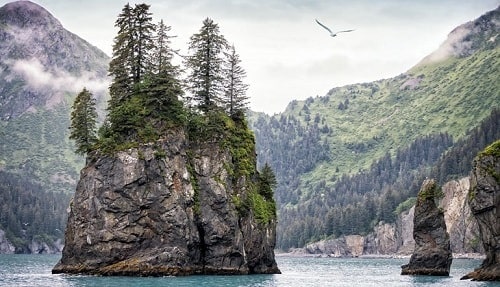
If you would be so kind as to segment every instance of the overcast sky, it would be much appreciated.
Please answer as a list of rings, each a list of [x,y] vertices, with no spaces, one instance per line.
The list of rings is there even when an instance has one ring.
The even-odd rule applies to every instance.
[[[406,71],[428,54],[437,49],[454,27],[476,18],[499,5],[500,0],[297,0],[153,0],[145,1],[99,0],[33,0],[60,20],[64,27],[88,41],[110,55],[112,42],[116,34],[114,23],[125,3],[150,3],[155,22],[163,19],[166,24],[172,27],[171,34],[178,36],[173,41],[173,46],[185,54],[189,37],[200,30],[204,18],[209,17],[219,24],[221,33],[234,45],[242,61],[241,65],[247,72],[246,81],[250,87],[247,94],[250,98],[250,109],[271,114],[282,112],[290,101],[295,99],[302,100],[310,97],[323,96],[332,88],[348,84],[373,81],[398,75]],[[328,32],[315,23],[315,18],[334,30],[355,29],[352,33],[343,33],[334,38],[329,37]],[[12,1],[0,0],[0,6]]]

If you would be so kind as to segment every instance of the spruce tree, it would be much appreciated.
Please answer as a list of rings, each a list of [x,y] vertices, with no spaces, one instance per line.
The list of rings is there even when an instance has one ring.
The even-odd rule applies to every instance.
[[[166,25],[162,19],[156,26],[156,35],[154,43],[154,50],[152,56],[153,72],[158,74],[167,73],[173,76],[177,77],[179,74],[179,67],[172,64],[172,62],[175,52],[171,47],[171,38],[174,38],[168,34],[172,28]]]
[[[259,181],[259,192],[262,196],[268,200],[273,200],[273,191],[276,187],[277,186],[277,182],[276,177],[271,167],[266,163],[260,172]]]
[[[92,150],[93,146],[97,140],[96,130],[97,120],[96,103],[90,92],[85,88],[77,95],[77,96],[72,107],[71,117],[70,134],[69,138],[75,140],[76,144],[76,153],[81,154],[85,154]]]
[[[154,118],[161,121],[166,120],[175,123],[181,123],[184,119],[182,102],[178,99],[183,95],[182,85],[179,79],[180,75],[180,68],[172,63],[173,57],[175,52],[171,47],[171,38],[168,34],[171,28],[163,23],[162,19],[157,26],[156,36],[153,43],[153,50],[151,53],[151,68],[146,83],[143,87],[145,107],[150,111],[150,115]]]
[[[246,76],[245,70],[240,66],[241,60],[235,50],[234,45],[232,45],[226,54],[227,60],[225,63],[223,71],[224,75],[224,88],[223,101],[226,111],[232,118],[239,117],[243,117],[248,104],[248,98],[246,94],[248,87],[243,81]]]
[[[109,66],[109,75],[113,78],[109,89],[111,98],[109,104],[109,109],[111,110],[125,100],[130,97],[132,90],[132,79],[133,75],[132,72],[134,53],[134,30],[133,9],[128,3],[124,7],[116,20],[115,25],[118,29],[118,34],[114,39],[112,59]]]
[[[222,69],[224,62],[224,52],[228,46],[226,39],[220,34],[219,27],[212,19],[207,18],[203,21],[203,25],[199,32],[191,36],[189,44],[189,50],[193,53],[187,57],[185,64],[189,70],[188,81],[188,88],[191,93],[191,98],[188,98],[188,101],[193,101],[197,108],[203,112],[208,112],[221,103],[220,97],[223,90],[223,78]]]
[[[151,67],[151,52],[154,46],[153,37],[155,30],[155,26],[152,21],[152,15],[149,11],[149,5],[143,4],[136,4],[134,8],[126,3],[114,25],[118,28],[118,33],[114,40],[113,53],[109,68],[109,75],[113,77],[110,89],[111,100],[109,109],[112,110],[115,106],[119,105],[130,98],[135,86],[141,82]]]
[[[108,107],[109,113],[108,118],[110,125],[110,130],[115,135],[119,135],[128,138],[135,135],[141,123],[142,113],[143,110],[140,102],[137,98],[138,92],[143,81],[152,68],[151,59],[151,52],[154,48],[153,35],[155,30],[155,26],[152,22],[152,17],[149,11],[149,5],[143,4],[136,4],[134,8],[126,3],[115,24],[118,29],[118,33],[114,41],[112,58],[109,69],[109,75],[113,77],[110,89],[110,94],[111,98]]]
[[[140,83],[152,65],[151,62],[151,56],[150,54],[154,47],[153,36],[155,30],[155,26],[152,21],[152,13],[149,11],[150,5],[144,4],[136,4],[133,10],[134,22],[133,30],[134,40],[134,53],[133,76],[134,84]]]

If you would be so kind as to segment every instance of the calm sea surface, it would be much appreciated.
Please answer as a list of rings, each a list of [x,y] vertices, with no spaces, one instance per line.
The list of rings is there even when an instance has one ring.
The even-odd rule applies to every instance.
[[[73,287],[102,286],[115,287],[142,286],[146,287],[165,286],[185,287],[190,286],[234,286],[241,287],[246,286],[267,287],[284,286],[288,287],[319,286],[382,286],[386,287],[399,286],[500,286],[500,283],[484,283],[459,280],[461,276],[472,270],[480,264],[481,260],[459,259],[454,259],[450,277],[411,276],[400,276],[401,265],[407,263],[409,259],[368,259],[356,258],[352,259],[285,257],[277,257],[278,265],[283,274],[277,275],[221,276],[160,277],[154,278],[78,276],[72,275],[51,275],[51,269],[59,259],[61,255],[0,255],[0,286],[22,286]]]

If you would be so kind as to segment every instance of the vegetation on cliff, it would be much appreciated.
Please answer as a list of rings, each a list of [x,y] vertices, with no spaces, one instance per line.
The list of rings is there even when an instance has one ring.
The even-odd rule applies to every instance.
[[[495,142],[487,147],[478,154],[473,163],[473,168],[470,174],[471,178],[471,184],[468,199],[468,204],[471,210],[472,214],[479,226],[479,232],[481,241],[485,252],[486,258],[478,268],[461,278],[462,279],[471,279],[481,281],[500,281],[500,251],[498,247],[500,244],[500,239],[498,235],[500,232],[500,226],[498,223],[498,209],[500,205],[500,140],[496,140]]]
[[[77,152],[88,153],[95,150],[110,154],[146,143],[157,141],[171,130],[184,130],[189,140],[189,149],[194,149],[208,142],[216,142],[231,153],[232,166],[227,169],[236,182],[245,176],[250,195],[242,199],[241,207],[251,208],[262,223],[266,223],[276,218],[276,208],[273,196],[276,181],[272,170],[268,165],[260,175],[256,170],[255,136],[247,125],[245,116],[248,100],[246,94],[247,86],[244,82],[245,72],[241,66],[239,57],[235,50],[220,33],[218,25],[210,18],[205,19],[199,32],[192,36],[189,43],[190,54],[183,58],[188,76],[186,80],[181,80],[182,68],[172,63],[176,51],[171,48],[169,28],[162,20],[157,25],[152,23],[152,17],[147,4],[137,4],[133,7],[126,3],[115,24],[118,29],[118,34],[115,38],[109,72],[113,78],[110,88],[109,112],[103,125],[98,132],[99,137],[94,139],[96,116],[88,91],[84,89],[77,97],[73,106],[72,123],[72,138],[76,140]]]
[[[191,37],[189,54],[184,58],[188,76],[186,82],[180,79],[180,68],[171,63],[174,52],[170,47],[168,32],[170,28],[162,22],[154,26],[148,4],[137,4],[133,7],[126,3],[116,22],[118,30],[109,71],[112,76],[108,114],[95,143],[88,148],[87,140],[77,141],[78,150],[87,150],[87,164],[81,173],[69,215],[62,258],[54,268],[52,273],[78,273],[110,275],[165,276],[169,275],[279,273],[274,257],[276,220],[276,210],[273,193],[276,182],[273,172],[268,165],[260,174],[257,170],[254,136],[247,125],[244,113],[246,106],[244,72],[233,47],[229,48],[217,25],[208,17],[199,32]],[[89,133],[86,126],[75,122],[79,117],[72,117],[72,131],[86,139]],[[83,110],[82,119],[87,117]]]

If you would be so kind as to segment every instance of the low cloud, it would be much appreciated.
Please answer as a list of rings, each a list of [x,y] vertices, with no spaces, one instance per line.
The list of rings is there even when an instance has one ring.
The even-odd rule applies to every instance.
[[[448,36],[447,40],[435,51],[425,58],[423,59],[421,63],[424,64],[442,61],[452,56],[459,56],[467,54],[471,47],[471,42],[468,41],[464,41],[465,37],[471,33],[471,30],[467,27],[470,25],[462,25],[453,30]]]
[[[70,74],[67,72],[59,69],[53,70],[47,70],[37,58],[32,58],[28,60],[7,61],[12,71],[24,79],[24,80],[29,87],[35,89],[48,89],[55,92],[65,92],[76,93],[80,91],[85,87],[93,93],[106,93],[109,86],[109,79],[100,77],[97,77],[93,72],[85,72],[78,76]]]

